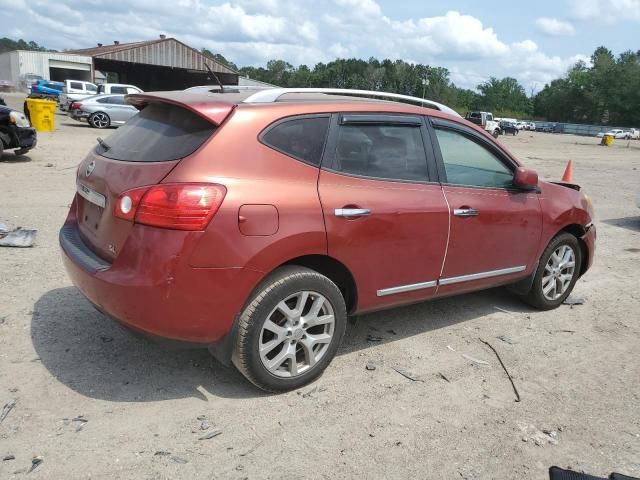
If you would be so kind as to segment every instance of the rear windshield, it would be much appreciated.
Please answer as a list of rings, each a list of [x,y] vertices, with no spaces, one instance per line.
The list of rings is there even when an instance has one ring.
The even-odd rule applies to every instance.
[[[214,132],[215,126],[199,116],[183,108],[168,104],[154,103],[147,106],[107,138],[103,144],[97,146],[97,153],[105,157],[117,160],[147,162],[174,160],[188,156],[198,149]]]

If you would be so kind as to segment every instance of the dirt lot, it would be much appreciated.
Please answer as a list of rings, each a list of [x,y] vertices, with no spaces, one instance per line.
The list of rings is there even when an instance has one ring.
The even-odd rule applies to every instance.
[[[520,158],[547,178],[559,179],[568,158],[575,161],[575,179],[592,198],[597,210],[598,248],[595,266],[577,285],[574,296],[584,298],[586,304],[543,313],[530,310],[502,289],[462,296],[361,317],[350,330],[340,353],[316,384],[284,395],[258,393],[240,374],[217,364],[205,351],[175,351],[133,336],[97,313],[71,285],[60,262],[57,235],[73,195],[75,167],[98,137],[106,135],[59,115],[57,132],[39,134],[39,147],[20,160],[6,152],[0,163],[0,222],[40,229],[37,245],[30,249],[0,249],[0,406],[15,400],[15,406],[0,424],[0,479],[23,477],[37,455],[43,460],[28,477],[36,479],[281,478],[337,478],[544,479],[551,464],[606,476],[613,470],[640,477],[640,296],[640,212],[632,200],[640,190],[640,142],[617,141],[611,148],[599,147],[595,138],[529,133],[500,139]],[[503,358],[523,399],[518,403],[495,354],[478,339],[490,341]],[[223,433],[213,439],[197,440],[216,427]],[[379,344],[366,341],[369,332],[384,338]],[[22,100],[14,94],[6,100],[18,107]],[[417,382],[400,375],[394,368],[413,374]],[[364,368],[369,360],[379,365],[373,372]],[[462,354],[488,363],[476,363]]]

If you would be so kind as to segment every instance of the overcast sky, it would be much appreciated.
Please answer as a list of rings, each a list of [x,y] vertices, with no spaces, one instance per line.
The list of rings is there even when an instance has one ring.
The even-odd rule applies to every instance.
[[[530,90],[539,90],[548,81],[564,74],[569,66],[579,59],[587,59],[597,46],[605,45],[617,53],[629,49],[640,50],[640,0],[532,0],[500,1],[453,0],[447,1],[421,0],[176,0],[169,2],[161,0],[0,0],[2,19],[0,36],[19,37],[56,49],[86,48],[101,43],[136,41],[156,38],[161,33],[173,36],[195,48],[205,47],[224,56],[239,65],[262,65],[269,59],[282,58],[295,65],[330,61],[336,57],[381,58],[399,59],[449,68],[456,85],[473,88],[491,76],[514,76]]]

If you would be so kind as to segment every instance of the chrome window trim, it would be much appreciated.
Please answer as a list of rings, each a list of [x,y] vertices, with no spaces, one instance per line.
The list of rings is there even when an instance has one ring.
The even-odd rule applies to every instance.
[[[395,294],[413,291],[423,289],[435,287],[437,286],[437,281],[427,281],[429,282],[424,282],[394,287],[382,289],[377,291],[377,296],[380,297]]]
[[[517,266],[508,268],[465,275],[453,277],[444,278],[439,280],[439,285],[447,285],[470,281],[488,278],[521,272],[526,270],[526,266]]]

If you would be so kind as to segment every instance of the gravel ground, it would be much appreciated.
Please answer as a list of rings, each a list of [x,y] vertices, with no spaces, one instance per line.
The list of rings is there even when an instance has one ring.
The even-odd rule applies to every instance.
[[[341,351],[321,378],[303,390],[279,395],[261,394],[234,370],[220,366],[202,350],[172,350],[136,337],[99,315],[69,283],[60,260],[57,235],[73,195],[75,167],[101,133],[58,114],[56,132],[39,134],[39,147],[20,159],[6,152],[0,163],[0,222],[39,229],[37,245],[30,249],[0,249],[0,406],[16,402],[0,425],[0,478],[20,478],[32,467],[32,479],[297,478],[380,478],[543,479],[552,464],[606,477],[612,470],[640,477],[640,414],[639,307],[640,211],[632,202],[640,187],[640,142],[616,141],[612,147],[599,147],[595,138],[525,132],[499,140],[544,178],[560,178],[567,159],[574,159],[574,178],[592,198],[597,212],[598,248],[594,267],[577,285],[573,296],[584,298],[586,304],[544,312],[532,311],[501,288],[360,317],[350,329]],[[495,346],[512,376],[523,400],[515,403],[513,391],[494,353],[479,338]],[[22,105],[21,96],[7,95],[9,104]],[[223,433],[210,439],[199,440],[217,428]],[[383,337],[381,342],[367,342],[369,333]],[[374,371],[364,368],[369,361],[378,366]]]

